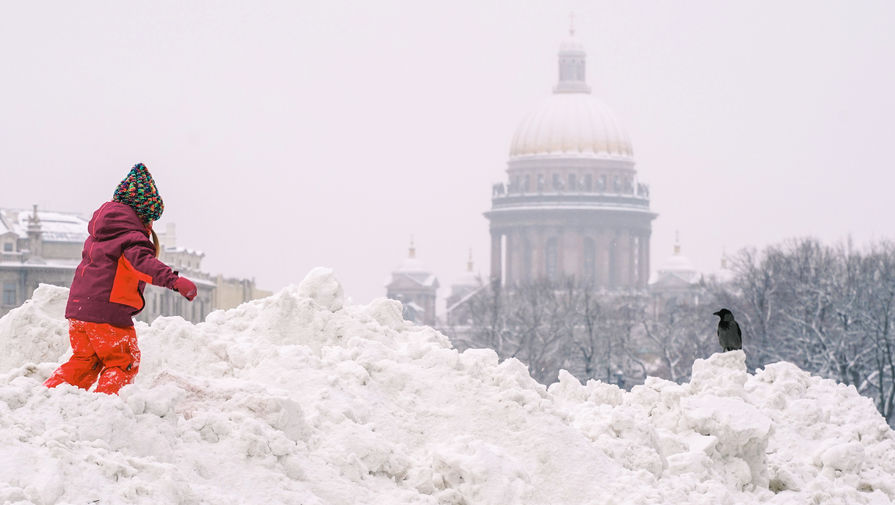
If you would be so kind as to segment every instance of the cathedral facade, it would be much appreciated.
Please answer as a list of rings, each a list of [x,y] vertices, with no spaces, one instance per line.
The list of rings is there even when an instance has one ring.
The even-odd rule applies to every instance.
[[[647,289],[649,276],[651,222],[658,215],[650,211],[649,187],[638,180],[630,138],[608,106],[592,94],[586,80],[586,52],[571,31],[569,39],[562,43],[558,55],[559,80],[551,95],[525,117],[516,129],[510,146],[506,182],[493,185],[491,209],[484,213],[490,224],[491,242],[491,278],[508,285],[541,279],[558,280],[571,277],[593,286],[611,289]]]

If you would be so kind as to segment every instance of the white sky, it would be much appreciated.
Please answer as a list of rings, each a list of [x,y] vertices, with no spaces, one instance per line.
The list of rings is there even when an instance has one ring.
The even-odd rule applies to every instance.
[[[0,205],[93,213],[137,160],[147,163],[167,203],[163,223],[177,223],[179,245],[206,251],[205,270],[255,278],[262,289],[277,289],[300,280],[314,265],[332,266],[356,303],[384,295],[384,282],[406,255],[411,234],[420,257],[446,287],[463,272],[469,247],[481,273],[488,274],[489,229],[482,213],[489,208],[491,183],[504,180],[508,146],[518,121],[550,92],[556,80],[556,53],[574,10],[577,35],[588,51],[588,79],[595,93],[612,107],[632,137],[640,179],[651,185],[652,209],[660,214],[653,227],[652,268],[671,253],[675,230],[680,229],[685,254],[703,271],[716,270],[721,253],[810,234],[832,242],[851,234],[859,242],[893,236],[895,113],[895,1],[739,1],[341,1],[312,2],[4,2],[0,7],[0,176]]]

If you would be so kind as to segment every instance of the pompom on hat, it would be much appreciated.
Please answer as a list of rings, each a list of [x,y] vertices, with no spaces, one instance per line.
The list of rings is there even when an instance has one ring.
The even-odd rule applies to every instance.
[[[161,217],[164,209],[164,203],[158,192],[154,181],[146,166],[142,163],[136,163],[115,191],[112,200],[129,206],[133,208],[143,223],[147,224],[157,220]]]

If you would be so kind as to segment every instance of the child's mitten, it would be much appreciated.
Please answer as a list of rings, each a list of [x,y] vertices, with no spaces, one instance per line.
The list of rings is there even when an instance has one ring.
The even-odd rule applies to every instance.
[[[197,293],[197,289],[194,283],[188,279],[184,277],[178,277],[176,281],[174,282],[173,289],[179,293],[190,301],[192,301],[196,297]]]

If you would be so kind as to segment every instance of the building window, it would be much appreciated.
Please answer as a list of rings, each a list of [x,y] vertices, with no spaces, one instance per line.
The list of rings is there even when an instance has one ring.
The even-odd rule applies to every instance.
[[[599,177],[598,184],[598,190],[602,192],[606,190],[606,186],[607,180],[606,175],[602,175]]]
[[[576,191],[577,189],[577,183],[576,174],[569,174],[568,177],[568,187],[570,191]]]
[[[524,191],[527,192],[530,190],[530,174],[526,174],[524,178]]]
[[[558,276],[558,242],[556,238],[550,238],[547,243],[545,258],[546,262],[546,275],[549,280],[557,280]]]
[[[3,245],[3,251],[6,252],[13,252],[13,243],[9,242],[5,242]]]
[[[553,174],[552,181],[553,188],[555,191],[559,191],[563,189],[562,186],[562,182],[559,174]]]
[[[588,192],[592,190],[593,184],[593,179],[592,174],[586,174],[584,183],[585,189]]]
[[[13,306],[17,305],[17,290],[15,284],[4,284],[2,297],[3,305],[8,306]]]
[[[538,174],[537,179],[537,191],[541,192],[544,188],[544,178],[543,174]]]

